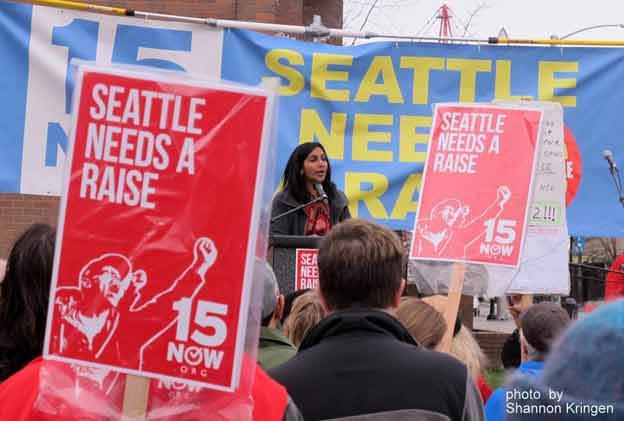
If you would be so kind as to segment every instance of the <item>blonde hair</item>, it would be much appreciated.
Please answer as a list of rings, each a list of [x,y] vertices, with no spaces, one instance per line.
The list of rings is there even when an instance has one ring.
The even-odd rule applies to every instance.
[[[470,371],[475,380],[481,376],[482,369],[486,364],[486,358],[478,343],[468,328],[462,324],[458,333],[453,338],[451,342],[451,348],[450,353],[466,365]],[[448,301],[447,296],[435,295],[422,299],[436,309],[440,314],[444,314]]]
[[[294,345],[298,348],[308,331],[321,321],[325,317],[326,312],[315,290],[313,290],[307,292],[296,298],[293,304],[292,309],[284,324],[284,333]]]
[[[453,338],[451,345],[451,354],[464,363],[470,371],[475,381],[482,375],[482,369],[485,365],[487,359],[473,335],[466,327],[462,325],[458,333]]]
[[[415,297],[403,297],[396,312],[396,316],[418,343],[429,349],[435,349],[442,339],[446,330],[447,326],[443,316],[434,308],[422,300]]]
[[[433,295],[431,296],[423,297],[422,300],[431,306],[442,315],[444,316],[446,309],[448,301],[448,297],[440,295]]]

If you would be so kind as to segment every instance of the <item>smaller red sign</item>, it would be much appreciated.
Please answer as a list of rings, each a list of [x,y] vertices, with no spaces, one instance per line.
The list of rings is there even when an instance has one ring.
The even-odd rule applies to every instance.
[[[441,105],[436,107],[420,196],[410,255],[411,259],[454,261],[507,265],[517,267],[519,263],[526,229],[527,207],[533,179],[538,132],[542,115],[539,110],[523,110],[492,106],[468,105]]]
[[[318,284],[319,276],[317,260],[318,256],[318,249],[296,249],[296,271],[295,290],[310,289],[315,289]]]

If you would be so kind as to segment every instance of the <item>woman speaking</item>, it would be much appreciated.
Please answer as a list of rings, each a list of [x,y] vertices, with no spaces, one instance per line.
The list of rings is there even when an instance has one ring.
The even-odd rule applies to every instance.
[[[331,180],[331,167],[324,148],[320,143],[308,142],[300,145],[293,151],[287,163],[283,176],[283,189],[277,193],[272,202],[272,220],[270,230],[270,235],[324,235],[337,223],[350,217],[347,198],[335,185]],[[311,204],[294,211],[294,209],[314,200],[318,200]],[[326,200],[319,199],[326,193]]]

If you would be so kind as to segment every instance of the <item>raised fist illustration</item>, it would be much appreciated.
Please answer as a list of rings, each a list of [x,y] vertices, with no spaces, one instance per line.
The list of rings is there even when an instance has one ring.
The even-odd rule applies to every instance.
[[[147,276],[144,270],[136,270],[132,275],[132,284],[135,289],[135,290],[139,290],[145,286],[147,282]]]
[[[497,190],[497,199],[501,201],[501,205],[502,204],[508,201],[511,196],[511,192],[508,186],[500,186]]]
[[[195,241],[194,254],[195,261],[199,261],[203,260],[203,264],[208,268],[212,266],[216,260],[218,255],[217,249],[213,241],[206,237],[201,237]]]

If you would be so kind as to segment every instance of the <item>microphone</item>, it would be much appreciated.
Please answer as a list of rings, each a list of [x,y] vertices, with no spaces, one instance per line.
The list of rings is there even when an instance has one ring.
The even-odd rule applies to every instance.
[[[315,184],[315,189],[319,192],[319,196],[306,203],[300,205],[287,211],[275,216],[271,218],[270,222],[272,223],[292,213],[321,201],[327,203],[328,197],[325,193],[321,184]]]
[[[618,171],[617,165],[616,164],[613,158],[613,154],[611,150],[603,150],[603,156],[607,161],[609,165],[610,171],[613,173]]]
[[[324,189],[321,183],[316,183],[315,186],[316,191],[318,192],[323,201],[327,204],[328,202],[328,197],[324,190]]]
[[[620,203],[624,206],[624,192],[622,186],[622,182],[621,175],[613,158],[613,154],[611,150],[603,150],[602,154],[607,161],[609,165],[609,171],[614,182]]]

